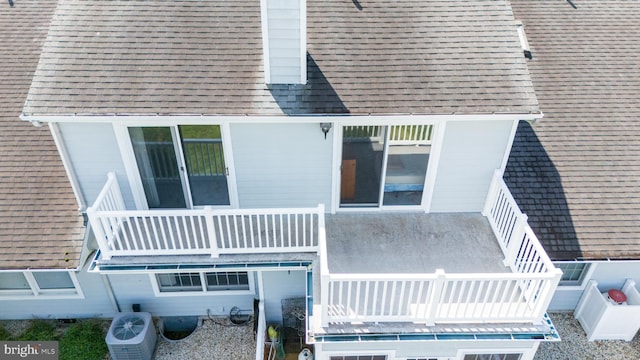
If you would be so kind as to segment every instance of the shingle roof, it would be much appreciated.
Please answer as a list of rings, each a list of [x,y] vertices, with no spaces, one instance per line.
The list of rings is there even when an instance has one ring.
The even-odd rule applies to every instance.
[[[581,258],[592,259],[640,259],[640,60],[640,2],[617,0],[573,0],[575,8],[565,1],[545,1],[511,0],[516,16],[524,22],[533,57],[528,63],[537,96],[545,116],[540,122],[533,125],[521,124],[508,165],[506,177],[520,205],[529,216],[529,221],[552,258],[562,260]]]
[[[508,0],[371,0],[363,2],[338,0],[307,0],[309,85],[301,86],[278,85],[270,88],[264,85],[259,1],[221,0],[111,0],[97,1],[61,0],[54,19],[24,111],[27,115],[84,114],[206,114],[259,115],[349,113],[353,114],[516,113],[538,112],[538,107],[516,32],[511,9]]]
[[[69,268],[78,266],[83,237],[83,221],[77,210],[77,204],[48,127],[37,128],[20,120],[19,116],[35,69],[50,19],[56,6],[56,0],[19,0],[11,7],[5,2],[1,4],[0,19],[0,92],[0,269],[53,268]]]

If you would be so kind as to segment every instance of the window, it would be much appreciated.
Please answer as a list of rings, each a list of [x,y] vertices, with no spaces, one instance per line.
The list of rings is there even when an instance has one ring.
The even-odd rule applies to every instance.
[[[22,273],[18,272],[14,272],[10,273],[0,273],[0,290],[31,290],[30,286],[25,277]]]
[[[206,276],[207,286],[207,290],[211,291],[228,290],[249,290],[249,286],[248,275],[246,272],[224,272],[222,273],[207,273]]]
[[[75,273],[71,272],[63,271],[31,272],[26,271],[24,272],[14,272],[0,273],[0,294],[7,296],[14,296],[24,298],[35,298],[44,296],[51,297],[70,298],[83,297],[77,281]]]
[[[519,353],[511,354],[503,353],[501,354],[466,354],[463,359],[466,360],[520,360],[523,355]]]
[[[588,263],[580,262],[573,262],[571,263],[554,263],[555,266],[562,270],[563,273],[560,282],[560,286],[578,286],[582,285],[585,275],[589,269]]]
[[[385,355],[352,355],[350,356],[332,356],[331,355],[330,360],[387,360],[387,356]]]
[[[40,290],[52,290],[73,289],[75,288],[74,284],[68,272],[37,272],[33,274],[36,281]]]
[[[155,274],[158,293],[204,292],[229,291],[251,291],[251,285],[250,278],[247,272],[210,272],[208,273],[194,272],[188,273],[167,273]]]
[[[157,276],[160,292],[171,292],[194,291],[201,291],[202,289],[200,273],[176,273],[172,274],[158,274]]]

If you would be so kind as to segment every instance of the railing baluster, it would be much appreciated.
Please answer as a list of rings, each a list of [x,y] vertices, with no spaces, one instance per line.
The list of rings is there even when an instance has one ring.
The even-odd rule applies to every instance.
[[[281,245],[277,238],[276,225],[275,217],[276,215],[275,214],[271,214],[272,230],[273,243],[274,247],[280,247]]]
[[[164,218],[167,224],[167,230],[169,234],[171,242],[172,249],[176,250],[180,248],[178,246],[176,243],[176,239],[173,222],[171,216],[165,216]]]
[[[222,221],[222,216],[220,215],[215,215],[214,219],[216,220],[215,225],[216,233],[219,234],[220,241],[222,248],[230,248],[232,244],[228,243],[228,238],[225,236]]]
[[[249,227],[251,238],[251,247],[253,248],[257,247],[255,245],[255,240],[254,229],[253,218],[255,218],[251,215],[247,215],[247,218],[249,222]]]
[[[362,283],[362,281],[357,281],[356,283],[356,287],[355,291],[356,291],[355,295],[354,308],[354,315],[356,315],[360,313],[360,309],[361,305],[360,298]]]
[[[244,215],[240,215],[240,218],[242,226],[242,230],[243,244],[244,248],[248,248],[246,231],[246,227],[245,220],[246,216]]]
[[[298,218],[299,220],[299,216],[300,215],[296,214],[295,219],[295,245],[296,247],[299,246],[299,240],[298,242],[299,236],[299,223]]]
[[[224,216],[226,228],[226,236],[231,246],[232,240],[232,234],[230,221],[229,216],[230,218],[229,214]]]

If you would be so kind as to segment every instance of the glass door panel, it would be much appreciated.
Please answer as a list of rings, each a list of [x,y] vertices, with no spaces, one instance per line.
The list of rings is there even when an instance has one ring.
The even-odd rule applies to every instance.
[[[379,197],[381,182],[384,153],[385,127],[381,126],[343,126],[342,159],[340,202],[341,207],[354,206],[379,206]]]
[[[384,188],[383,205],[421,205],[431,145],[431,135],[432,129],[430,125],[404,125],[390,127],[388,146]]]
[[[188,182],[192,200],[193,206],[216,205],[230,205],[229,192],[227,180],[227,168],[225,163],[220,126],[216,125],[180,125],[179,129],[186,168]]]
[[[184,190],[180,174],[179,166],[170,127],[130,127],[129,132],[135,157],[149,208],[185,208],[186,206]]]

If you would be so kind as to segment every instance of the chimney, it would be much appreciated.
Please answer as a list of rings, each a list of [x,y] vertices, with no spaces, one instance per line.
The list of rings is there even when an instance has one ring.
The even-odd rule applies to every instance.
[[[305,84],[307,80],[306,47],[306,0],[260,0],[262,29],[265,84]]]

